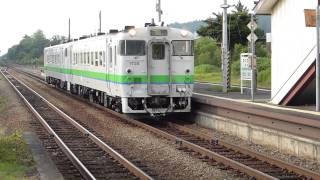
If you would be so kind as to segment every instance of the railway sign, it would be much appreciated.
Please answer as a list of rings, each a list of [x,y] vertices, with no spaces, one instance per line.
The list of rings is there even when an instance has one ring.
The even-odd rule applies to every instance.
[[[249,22],[247,26],[250,30],[253,29],[253,31],[257,29],[258,26],[256,22],[254,21],[250,22]]]
[[[316,10],[314,9],[305,9],[304,11],[305,17],[305,21],[306,27],[316,27]]]
[[[255,33],[251,33],[247,38],[247,39],[250,43],[252,40],[255,42],[259,39],[258,38]]]

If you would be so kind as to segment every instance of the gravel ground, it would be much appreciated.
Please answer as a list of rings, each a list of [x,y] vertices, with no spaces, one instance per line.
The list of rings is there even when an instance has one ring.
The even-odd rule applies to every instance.
[[[13,90],[10,85],[2,75],[0,75],[0,99],[1,103],[0,107],[1,111],[0,116],[0,135],[9,135],[15,132],[22,132],[30,129],[28,124],[33,118],[32,114],[30,114],[27,108],[25,108],[24,104]]]
[[[177,150],[173,143],[158,137],[146,131],[121,122],[115,117],[106,112],[82,103],[67,96],[62,93],[52,89],[41,83],[21,75],[17,75],[21,79],[54,104],[76,119],[80,120],[105,138],[113,144],[122,149],[130,149],[125,152],[125,156],[138,159],[158,174],[160,179],[246,179],[239,177],[234,177],[230,171],[222,171],[205,163],[198,159],[191,156],[187,153]]]
[[[18,96],[13,90],[10,85],[0,73],[0,136],[5,136],[10,135],[17,132],[22,133],[27,131],[31,131],[29,124],[34,118],[32,114],[27,109],[22,101]],[[40,178],[38,173],[36,169],[32,169],[31,171],[27,173],[27,177],[24,177],[24,179],[35,180]]]
[[[276,159],[282,160],[288,163],[297,165],[298,166],[314,171],[320,173],[320,163],[311,160],[303,159],[300,158],[292,155],[286,154],[284,154],[277,150],[273,149],[270,147],[254,144],[248,141],[243,140],[235,136],[234,136],[214,130],[204,128],[194,124],[195,125],[187,125],[185,126],[209,135],[217,139],[220,139],[231,144],[236,144],[240,146],[254,151],[259,152],[268,156],[272,157]]]

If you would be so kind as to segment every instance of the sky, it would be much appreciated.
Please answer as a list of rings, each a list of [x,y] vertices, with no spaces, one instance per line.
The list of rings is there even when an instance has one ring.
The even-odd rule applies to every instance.
[[[133,25],[137,27],[143,26],[145,22],[150,22],[153,17],[157,20],[156,5],[156,0],[1,0],[0,5],[0,56],[6,53],[8,48],[18,43],[22,39],[24,35],[31,35],[39,29],[41,29],[49,40],[54,35],[61,35],[68,36],[68,18],[71,17],[71,38],[77,38],[83,35],[93,34],[97,32],[99,27],[99,12],[101,9],[102,15],[102,31],[106,32],[110,29],[122,29],[126,25]],[[223,11],[220,7],[224,0],[161,0],[163,13],[163,21],[167,24],[175,22],[186,22],[196,20],[202,20],[212,16],[212,12],[219,12]],[[254,7],[253,0],[242,0],[240,1],[250,9]],[[239,0],[228,0],[228,5],[236,4]]]

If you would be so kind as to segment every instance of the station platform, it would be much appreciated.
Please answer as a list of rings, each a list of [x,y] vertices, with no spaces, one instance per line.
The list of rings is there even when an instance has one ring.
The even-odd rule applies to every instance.
[[[261,110],[272,113],[277,113],[290,116],[293,118],[298,117],[315,120],[320,120],[320,112],[315,112],[315,105],[297,106],[283,106],[275,105],[270,103],[271,99],[271,91],[267,89],[258,89],[254,97],[254,101],[252,101],[251,96],[251,88],[244,88],[244,93],[242,94],[239,92],[234,92],[224,93],[220,91],[215,90],[214,86],[221,86],[220,84],[204,83],[196,82],[194,85],[194,97],[198,98],[200,97],[217,99],[221,100],[230,101],[236,103],[240,103],[241,106],[247,108]]]

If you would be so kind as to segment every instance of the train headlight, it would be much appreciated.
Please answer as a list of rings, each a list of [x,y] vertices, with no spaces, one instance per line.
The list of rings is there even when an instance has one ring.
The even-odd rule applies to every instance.
[[[128,32],[130,36],[135,36],[137,32],[136,31],[135,29],[130,29],[129,32]]]
[[[181,30],[181,34],[184,38],[185,37],[187,36],[189,32],[186,30]]]

